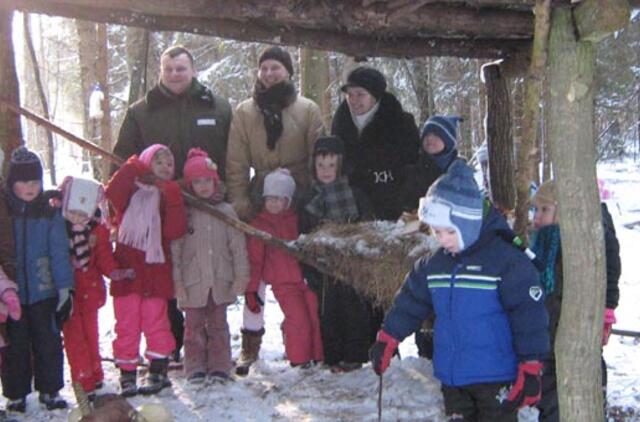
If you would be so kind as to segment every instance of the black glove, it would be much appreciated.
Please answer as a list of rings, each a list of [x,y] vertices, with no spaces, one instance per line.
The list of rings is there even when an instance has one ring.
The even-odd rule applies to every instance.
[[[66,288],[58,290],[58,302],[56,307],[55,318],[56,325],[58,330],[62,330],[63,325],[69,318],[73,310],[73,290]]]

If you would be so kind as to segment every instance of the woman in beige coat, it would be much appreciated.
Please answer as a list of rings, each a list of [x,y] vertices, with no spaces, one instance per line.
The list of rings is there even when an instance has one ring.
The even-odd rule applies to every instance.
[[[278,47],[270,47],[263,51],[259,58],[257,79],[252,98],[240,103],[234,113],[230,130],[226,163],[226,181],[229,199],[241,219],[250,221],[262,207],[262,189],[264,177],[276,168],[287,168],[297,184],[296,197],[305,197],[311,183],[309,164],[315,141],[324,131],[319,106],[312,101],[298,94],[292,81],[293,67],[289,53]],[[250,364],[257,359],[264,330],[263,307],[260,315],[253,314],[244,307],[242,350],[236,373],[246,375]],[[260,284],[258,295],[264,301],[264,283]],[[256,172],[251,179],[251,168]]]
[[[229,328],[226,316],[227,305],[235,302],[238,295],[243,294],[250,277],[250,271],[244,234],[210,215],[189,206],[188,211],[188,232],[184,237],[172,242],[173,273],[178,307],[186,312],[184,341],[185,349],[184,368],[189,381],[194,384],[202,383],[208,375],[212,381],[227,381],[232,366]],[[195,148],[189,151],[183,173],[186,187],[202,200],[209,201],[218,210],[234,218],[238,217],[229,203],[223,202],[214,203],[215,193],[220,182],[215,165],[203,150]]]

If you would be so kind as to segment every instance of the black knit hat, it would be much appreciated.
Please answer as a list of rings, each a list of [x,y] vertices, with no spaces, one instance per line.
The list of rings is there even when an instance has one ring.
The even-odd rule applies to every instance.
[[[344,155],[344,143],[340,137],[336,136],[324,136],[317,139],[314,146],[314,150],[313,154],[314,156],[321,153],[332,153],[338,155]]]
[[[13,186],[14,183],[20,181],[25,182],[35,180],[42,181],[43,173],[42,165],[39,158],[36,154],[25,147],[23,146],[17,148],[12,152],[8,170],[7,183],[8,186]]]
[[[288,71],[291,77],[294,73],[292,61],[290,54],[285,50],[277,46],[273,46],[265,49],[261,54],[258,61],[259,66],[266,60],[274,60],[280,62]]]
[[[384,75],[376,69],[362,66],[356,68],[348,75],[346,84],[341,87],[342,92],[346,92],[347,88],[352,87],[360,87],[365,89],[374,97],[379,100],[384,93],[387,85]]]

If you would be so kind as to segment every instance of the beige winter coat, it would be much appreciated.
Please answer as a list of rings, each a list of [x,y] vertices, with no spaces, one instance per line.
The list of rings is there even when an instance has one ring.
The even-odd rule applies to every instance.
[[[250,271],[244,234],[210,215],[196,209],[188,207],[188,231],[185,236],[172,242],[173,276],[177,300],[179,308],[196,308],[205,307],[210,293],[216,304],[235,302],[237,296],[243,294],[250,278]],[[214,206],[219,210],[236,219],[238,217],[229,203],[222,203]]]
[[[309,163],[315,140],[324,133],[320,109],[314,102],[302,96],[298,95],[293,104],[283,110],[282,114],[283,132],[273,151],[267,148],[267,138],[263,116],[254,100],[250,99],[239,104],[232,117],[226,161],[226,178],[229,200],[240,217],[244,220],[251,219],[258,210],[261,198],[263,179],[269,172],[281,167],[289,169],[296,182],[296,197],[303,195],[310,186]],[[255,169],[255,177],[250,182],[250,167]]]

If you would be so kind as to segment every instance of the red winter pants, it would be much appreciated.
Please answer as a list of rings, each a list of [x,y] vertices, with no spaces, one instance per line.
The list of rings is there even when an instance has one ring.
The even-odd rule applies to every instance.
[[[273,293],[283,312],[284,316],[282,327],[287,357],[292,365],[302,364],[311,360],[322,361],[323,355],[317,297],[303,282],[295,284],[272,285]]]
[[[114,297],[114,310],[116,321],[115,330],[116,338],[113,342],[113,352],[116,363],[122,369],[131,371],[136,369],[139,358],[139,350],[141,335],[144,334],[147,348],[144,356],[149,360],[168,357],[175,348],[175,340],[172,334],[167,314],[167,302],[166,298],[143,297],[135,293],[125,296]]]
[[[71,375],[72,381],[80,382],[83,388],[87,392],[94,391],[97,383],[102,382],[104,377],[99,349],[98,308],[93,304],[86,304],[81,302],[74,308],[70,317],[65,323],[63,327],[64,345],[71,371]]]
[[[217,371],[229,374],[231,367],[231,351],[229,327],[227,321],[227,304],[215,304],[210,293],[205,307],[197,308],[185,308],[185,334],[184,338],[185,354],[184,360],[185,366],[185,372],[188,376],[196,372],[212,373]]]

